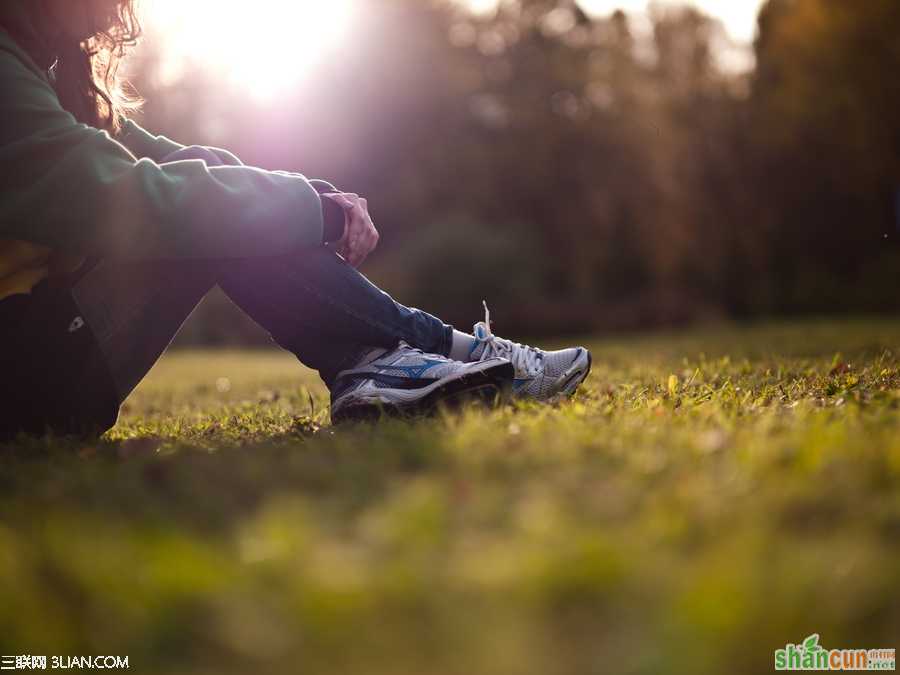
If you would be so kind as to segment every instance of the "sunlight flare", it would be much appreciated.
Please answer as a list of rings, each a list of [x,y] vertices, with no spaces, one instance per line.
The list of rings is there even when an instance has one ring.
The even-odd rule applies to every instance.
[[[224,77],[259,101],[268,102],[301,86],[303,80],[316,65],[331,56],[348,36],[354,17],[354,0],[291,0],[257,0],[252,3],[235,3],[216,0],[151,0],[145,3],[148,26],[155,38],[164,41],[162,73],[174,79],[192,64]]]

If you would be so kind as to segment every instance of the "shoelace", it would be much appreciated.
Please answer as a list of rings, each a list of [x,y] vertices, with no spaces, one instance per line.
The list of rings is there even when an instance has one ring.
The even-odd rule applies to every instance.
[[[482,300],[485,311],[485,322],[480,322],[475,326],[482,326],[484,330],[484,337],[480,339],[484,346],[484,350],[481,357],[483,359],[499,356],[508,360],[512,363],[517,373],[524,372],[531,376],[539,374],[543,367],[544,354],[535,348],[495,336],[490,329],[490,314],[486,301]]]

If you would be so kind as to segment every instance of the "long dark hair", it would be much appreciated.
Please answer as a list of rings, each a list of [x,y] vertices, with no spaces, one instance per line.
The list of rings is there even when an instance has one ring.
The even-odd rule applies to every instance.
[[[37,63],[51,71],[53,78],[53,84],[62,105],[81,122],[113,132],[118,131],[122,114],[139,106],[139,100],[133,91],[124,84],[119,76],[119,65],[129,49],[136,44],[142,32],[137,10],[137,0],[106,0],[101,11],[90,17],[94,33],[85,39],[49,35],[47,5],[54,2],[74,3],[84,0],[2,0],[0,23],[10,31]]]

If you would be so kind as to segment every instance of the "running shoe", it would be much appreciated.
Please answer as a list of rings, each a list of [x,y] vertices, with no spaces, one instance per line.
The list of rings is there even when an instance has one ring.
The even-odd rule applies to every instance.
[[[486,357],[476,362],[462,363],[439,355],[425,353],[401,341],[395,349],[373,351],[356,367],[339,373],[332,388],[332,421],[336,424],[344,421],[377,419],[383,415],[396,416],[415,416],[431,414],[441,405],[455,407],[465,402],[474,400],[492,405],[501,400],[510,390],[514,376],[513,366],[507,359],[499,357]]]
[[[576,347],[553,351],[546,351],[500,338],[492,333],[490,325],[490,312],[484,301],[485,321],[474,324],[473,333],[476,339],[469,356],[469,361],[476,362],[498,358],[506,359],[512,363],[515,373],[512,394],[517,397],[546,401],[557,396],[572,396],[591,371],[592,360],[590,352],[585,347]]]

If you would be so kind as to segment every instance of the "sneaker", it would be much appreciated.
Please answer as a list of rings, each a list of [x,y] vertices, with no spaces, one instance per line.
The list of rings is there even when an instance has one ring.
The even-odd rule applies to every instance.
[[[490,356],[477,362],[463,363],[438,355],[425,353],[401,341],[398,347],[388,351],[380,350],[371,353],[355,368],[343,371],[337,375],[332,391],[331,415],[333,423],[352,420],[378,419],[382,414],[397,416],[413,416],[433,413],[440,404],[454,406],[466,401],[475,400],[493,404],[509,391],[514,377],[514,368],[507,359]]]
[[[469,357],[470,362],[501,357],[512,362],[515,372],[513,387],[513,396],[545,401],[558,395],[571,396],[590,373],[592,361],[590,352],[583,346],[554,351],[545,351],[497,337],[491,332],[489,309],[484,301],[485,320],[475,324],[473,331],[476,340]]]

